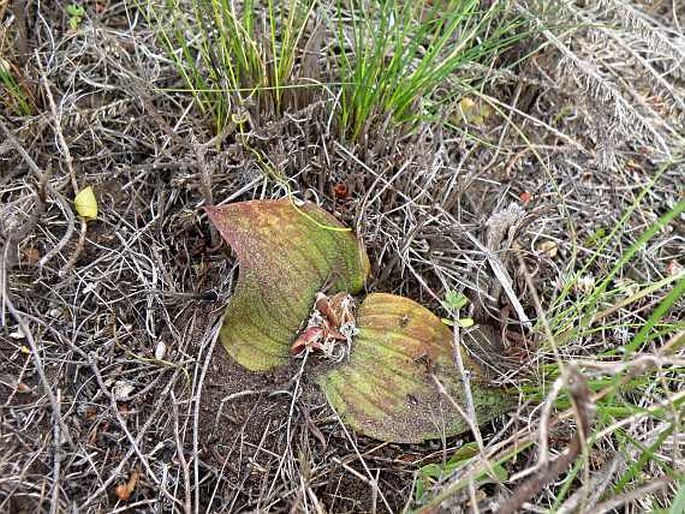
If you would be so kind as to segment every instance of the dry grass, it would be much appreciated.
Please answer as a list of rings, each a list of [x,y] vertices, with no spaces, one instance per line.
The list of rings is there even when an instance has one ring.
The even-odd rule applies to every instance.
[[[575,472],[537,492],[527,509],[544,512],[553,505],[563,512],[646,511],[666,506],[682,471],[682,347],[665,325],[683,323],[682,299],[658,322],[661,333],[639,347],[628,364],[609,360],[610,352],[631,343],[668,289],[655,289],[624,305],[639,285],[656,283],[682,264],[683,230],[674,223],[656,233],[611,282],[620,292],[602,297],[594,312],[609,311],[591,327],[565,324],[584,299],[578,280],[561,302],[553,302],[595,253],[600,255],[582,274],[599,282],[647,228],[682,200],[684,87],[682,70],[685,48],[675,3],[572,5],[551,13],[519,1],[518,10],[546,29],[522,53],[541,45],[532,58],[506,74],[491,70],[484,86],[464,93],[490,107],[493,114],[481,123],[465,123],[454,104],[441,104],[438,117],[450,123],[424,122],[410,133],[378,120],[354,143],[340,139],[331,114],[334,96],[262,121],[240,136],[228,131],[216,136],[185,94],[167,92],[181,85],[177,74],[134,6],[112,1],[99,13],[92,7],[78,32],[70,31],[59,3],[29,4],[24,18],[4,12],[11,35],[32,34],[17,45],[28,52],[22,73],[37,104],[34,115],[19,115],[9,107],[0,113],[0,405],[0,512],[153,512],[227,512],[257,510],[301,512],[399,511],[413,507],[417,469],[429,463],[444,463],[470,436],[409,447],[383,444],[349,433],[315,393],[299,365],[262,378],[249,375],[215,354],[216,333],[237,270],[208,224],[201,205],[288,194],[316,200],[356,229],[368,247],[375,273],[369,288],[408,295],[438,311],[446,290],[463,290],[472,299],[472,315],[495,325],[511,350],[511,371],[500,379],[522,390],[520,411],[482,430],[486,449],[457,472],[428,483],[423,501],[441,511],[492,511],[505,504],[512,491],[568,445],[584,417],[564,393],[571,371],[581,370],[592,391],[579,402],[598,406],[597,429],[580,440]],[[651,382],[625,393],[635,411],[620,415],[601,399],[616,391],[610,379],[626,368],[629,383],[652,368]],[[86,225],[71,210],[72,193],[88,184],[97,190],[101,216]],[[476,480],[487,468],[505,457],[510,481]],[[644,448],[654,457],[619,489],[615,489]],[[114,489],[140,473],[129,502],[119,501]],[[330,188],[341,181],[353,192],[351,202],[336,201]],[[529,330],[543,316],[550,332]],[[207,397],[223,407],[207,414]],[[609,245],[597,240],[617,229]],[[30,31],[12,31],[25,19]],[[459,85],[445,84],[445,97]]]

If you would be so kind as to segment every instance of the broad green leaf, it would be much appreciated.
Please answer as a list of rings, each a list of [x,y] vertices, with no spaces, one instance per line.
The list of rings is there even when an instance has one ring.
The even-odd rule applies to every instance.
[[[345,228],[334,217],[310,202],[298,208],[289,199],[278,200],[258,200],[231,204],[224,207],[207,207],[209,218],[235,252],[240,266],[238,283],[228,306],[220,337],[225,350],[240,364],[253,371],[266,370],[287,363],[290,347],[300,326],[310,313],[316,293],[325,288],[328,293],[344,291],[354,294],[362,289],[369,271],[369,262],[365,250],[350,230]]]
[[[330,403],[345,423],[357,431],[381,440],[403,443],[415,443],[430,439],[459,434],[468,430],[468,425],[448,399],[438,388],[437,383],[467,412],[463,386],[453,360],[452,331],[428,310],[412,300],[389,294],[376,293],[368,295],[359,308],[356,319],[359,334],[354,342],[349,362],[332,370],[319,381]],[[482,423],[508,410],[515,405],[516,394],[506,390],[488,386],[487,379],[478,366],[466,353],[461,352],[465,367],[470,371],[472,391],[478,423]]]

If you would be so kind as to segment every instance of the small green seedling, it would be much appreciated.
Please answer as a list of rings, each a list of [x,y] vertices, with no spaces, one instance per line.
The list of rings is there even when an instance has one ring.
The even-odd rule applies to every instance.
[[[475,325],[475,321],[471,318],[461,318],[456,321],[460,328],[469,328]],[[455,327],[455,322],[448,318],[441,318],[441,321],[445,324],[451,327]]]
[[[69,17],[68,23],[70,28],[74,31],[78,29],[86,13],[85,9],[82,5],[78,4],[69,4],[66,8],[66,12]]]
[[[442,303],[444,308],[451,312],[455,312],[465,307],[469,302],[468,298],[463,293],[451,290],[448,290],[445,296],[445,299]],[[474,320],[471,318],[460,318],[456,320],[461,328],[469,328],[475,324]],[[447,318],[441,318],[443,323],[449,326],[454,326],[455,322],[451,319]]]
[[[469,301],[467,297],[463,293],[451,290],[448,290],[445,296],[445,300],[442,305],[447,309],[451,311],[455,311],[460,309],[468,305]]]
[[[592,248],[598,246],[607,235],[606,228],[600,227],[587,237],[584,241],[584,245],[588,248]]]

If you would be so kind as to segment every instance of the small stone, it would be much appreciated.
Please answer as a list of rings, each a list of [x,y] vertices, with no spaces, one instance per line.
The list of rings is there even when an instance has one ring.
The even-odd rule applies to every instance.
[[[158,341],[156,345],[154,354],[156,359],[158,360],[162,360],[165,356],[166,354],[167,348],[166,344],[162,341]]]
[[[127,381],[121,380],[115,382],[113,390],[113,395],[116,401],[123,401],[127,400],[130,396],[134,389],[134,385]]]
[[[17,325],[15,330],[9,334],[9,337],[13,339],[20,340],[25,339],[26,335],[23,331],[21,327],[22,326]]]
[[[52,318],[57,319],[62,317],[62,311],[58,308],[51,308],[47,313],[48,316]]]

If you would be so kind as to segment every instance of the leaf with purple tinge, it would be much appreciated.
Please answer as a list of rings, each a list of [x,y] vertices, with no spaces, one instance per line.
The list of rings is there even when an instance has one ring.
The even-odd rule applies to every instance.
[[[447,393],[467,412],[463,387],[453,360],[452,332],[431,312],[412,300],[389,294],[376,293],[368,295],[358,310],[356,323],[359,333],[354,342],[349,362],[336,368],[320,378],[319,383],[332,406],[347,425],[359,432],[381,440],[403,443],[415,443],[434,438],[459,434],[468,430],[467,424],[445,395],[439,391],[436,380],[442,385]],[[516,394],[501,388],[488,387],[486,378],[479,374],[479,366],[463,351],[464,367],[471,372],[471,386],[478,423],[482,423],[509,410],[516,403]]]
[[[240,267],[238,282],[227,309],[220,336],[223,345],[229,354],[241,365],[253,371],[267,370],[286,363],[289,357],[289,349],[301,324],[309,315],[316,293],[325,287],[329,293],[344,291],[354,294],[362,290],[369,271],[368,257],[360,242],[331,215],[314,204],[307,203],[297,208],[289,199],[276,200],[256,200],[206,208],[209,218],[237,255]]]

